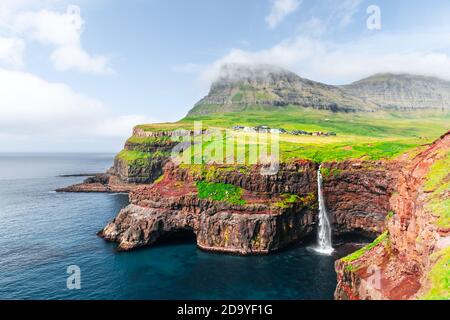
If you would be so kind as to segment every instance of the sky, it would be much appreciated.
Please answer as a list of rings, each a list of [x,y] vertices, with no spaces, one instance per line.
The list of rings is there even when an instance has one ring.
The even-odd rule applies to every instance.
[[[331,84],[346,84],[379,72],[410,73],[436,76],[450,80],[450,2],[446,0],[340,0],[128,0],[0,0],[0,152],[118,152],[135,124],[174,121],[183,117],[195,103],[205,96],[222,63],[262,63],[275,64],[295,72],[303,77]]]

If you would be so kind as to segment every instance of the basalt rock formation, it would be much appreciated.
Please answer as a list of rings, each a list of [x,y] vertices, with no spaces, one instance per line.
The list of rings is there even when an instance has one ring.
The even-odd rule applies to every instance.
[[[162,175],[164,165],[166,164],[170,157],[170,153],[178,143],[171,138],[181,133],[174,131],[146,131],[136,126],[133,131],[133,136],[126,143],[123,151],[117,155],[114,161],[114,165],[109,172],[118,177],[124,182],[137,184],[142,183],[150,183]],[[146,156],[142,157],[143,153]]]
[[[390,210],[389,200],[391,196],[396,190],[397,177],[399,173],[400,161],[342,161],[344,162],[326,163],[322,164],[323,186],[323,190],[327,208],[332,216],[333,230],[333,235],[340,235],[348,233],[359,234],[371,238],[375,238],[385,230],[385,219],[387,214]]]
[[[195,234],[198,246],[206,250],[235,253],[243,255],[269,253],[287,246],[315,233],[317,226],[317,173],[318,165],[309,161],[297,161],[287,164],[281,164],[278,172],[273,175],[261,175],[262,166],[244,167],[236,167],[212,165],[177,166],[170,162],[166,166],[163,178],[152,185],[138,188],[130,193],[131,205],[120,212],[118,216],[98,234],[107,240],[117,242],[120,250],[128,250],[151,245],[177,232],[189,230]],[[365,164],[374,168],[372,176],[365,179],[364,192],[359,185],[362,178],[361,163],[348,162],[342,165],[334,164],[327,165],[335,176],[334,167],[340,167],[342,179],[328,175],[324,185],[327,193],[338,205],[330,207],[335,234],[358,232],[370,236],[379,235],[383,230],[382,225],[389,211],[385,204],[373,200],[381,194],[388,198],[391,191],[389,171],[384,162]],[[222,183],[242,188],[244,204],[235,204],[207,199],[200,199],[196,185],[197,181],[208,181],[208,183]],[[359,203],[349,214],[345,208],[351,208],[355,203]],[[346,186],[345,192],[341,193],[335,188]]]
[[[371,245],[337,262],[336,269],[338,276],[338,284],[335,295],[335,299],[413,299],[423,297],[433,299],[449,299],[448,274],[450,259],[450,227],[448,223],[448,210],[450,173],[448,167],[450,152],[450,131],[441,138],[411,160],[404,156],[409,163],[400,169],[396,184],[396,191],[389,200],[392,211],[386,222],[386,233]]]
[[[139,187],[139,185],[126,183],[118,177],[113,174],[106,173],[104,174],[98,174],[92,177],[85,179],[83,183],[78,184],[63,188],[58,189],[55,191],[60,192],[87,193],[128,193]]]
[[[316,222],[316,203],[313,184],[302,190],[303,194],[291,202],[285,202],[282,195],[264,191],[273,189],[277,182],[258,185],[258,181],[247,181],[253,190],[244,190],[242,197],[246,204],[235,204],[199,198],[195,180],[199,178],[198,173],[189,173],[169,163],[163,179],[150,186],[139,188],[130,194],[131,205],[120,212],[118,216],[98,234],[107,240],[117,242],[119,250],[128,250],[151,245],[177,232],[189,230],[196,235],[197,243],[200,248],[211,251],[227,252],[244,255],[268,253],[282,248],[312,233]],[[220,167],[214,169],[220,172]]]

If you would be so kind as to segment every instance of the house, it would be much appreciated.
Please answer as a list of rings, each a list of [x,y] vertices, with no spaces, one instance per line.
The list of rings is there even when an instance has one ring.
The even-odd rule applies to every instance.
[[[257,132],[264,133],[269,133],[271,129],[269,126],[263,125],[259,125],[261,126],[257,126],[253,129]]]
[[[289,133],[293,134],[291,135],[308,135],[308,132],[301,130],[295,130]]]
[[[235,126],[231,128],[234,130],[235,130],[239,131],[244,130],[245,127],[243,126]]]
[[[281,128],[272,128],[271,130],[270,128],[270,133],[275,134],[283,134],[287,132],[285,129]]]

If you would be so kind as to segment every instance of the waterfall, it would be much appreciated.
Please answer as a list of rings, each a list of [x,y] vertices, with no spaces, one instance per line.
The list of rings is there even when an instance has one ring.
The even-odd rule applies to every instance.
[[[319,214],[318,242],[315,250],[320,253],[330,255],[334,250],[332,246],[331,234],[332,234],[331,226],[328,214],[326,207],[322,188],[323,182],[321,171],[321,166],[317,173],[318,192]]]

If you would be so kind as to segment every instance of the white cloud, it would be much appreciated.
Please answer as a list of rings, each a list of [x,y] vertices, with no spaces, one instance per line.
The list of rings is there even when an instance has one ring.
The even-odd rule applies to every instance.
[[[275,28],[279,23],[283,21],[286,16],[298,9],[302,1],[303,0],[273,0],[271,11],[269,15],[264,18],[266,22],[270,28]]]
[[[341,27],[344,27],[348,25],[352,22],[354,15],[358,12],[359,8],[363,1],[364,0],[346,0],[340,5],[339,10],[339,23]]]
[[[54,6],[56,4],[60,4],[67,1],[64,0],[0,0],[0,28],[11,29],[13,21],[19,12],[26,10],[36,10],[40,9]]]
[[[63,46],[55,50],[51,55],[51,59],[56,69],[62,71],[73,69],[86,73],[103,74],[107,74],[114,73],[114,70],[109,66],[109,62],[107,58],[103,56],[99,55],[91,56],[84,51],[81,47],[77,46]]]
[[[34,40],[46,45],[54,46],[55,48],[51,55],[51,60],[56,69],[63,71],[70,70],[75,70],[86,73],[103,74],[108,74],[113,72],[107,57],[100,55],[91,55],[85,51],[82,45],[81,38],[83,31],[84,21],[81,16],[81,11],[78,6],[70,5],[64,13],[47,10],[20,12],[16,13],[10,24],[10,29],[14,32],[26,38]]]
[[[19,67],[23,66],[23,53],[25,49],[25,42],[21,39],[13,37],[9,38],[4,37],[0,37],[0,62],[3,62],[14,67]]]
[[[133,115],[123,116],[113,114],[110,109],[101,102],[97,100],[76,92],[65,84],[48,82],[32,74],[20,71],[5,70],[0,68],[0,87],[2,91],[2,97],[0,101],[0,135],[6,135],[18,137],[30,135],[30,142],[35,138],[44,136],[69,137],[74,141],[83,137],[125,137],[130,135],[134,125],[141,123],[154,122],[150,118],[140,115]]]
[[[123,116],[109,117],[98,122],[94,128],[94,133],[104,136],[121,137],[128,137],[131,133],[131,128],[139,124],[143,124],[159,122],[159,121],[149,117],[141,115],[127,115]]]
[[[228,54],[209,65],[205,67],[201,75],[203,82],[212,82],[217,76],[221,65],[225,63],[274,64],[293,70],[300,75],[314,80],[338,84],[356,80],[369,75],[380,72],[408,73],[430,75],[436,76],[450,80],[450,60],[449,49],[445,39],[448,32],[442,30],[442,32],[431,31],[422,33],[394,34],[381,33],[349,42],[338,42],[327,41],[319,38],[301,35],[287,39],[267,49],[258,51],[247,51],[239,49],[232,49]]]
[[[315,37],[323,35],[327,30],[328,27],[326,22],[321,19],[316,17],[311,18],[305,22],[300,24],[299,25],[297,29],[299,34],[307,35],[311,36],[315,36]]]

